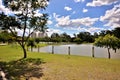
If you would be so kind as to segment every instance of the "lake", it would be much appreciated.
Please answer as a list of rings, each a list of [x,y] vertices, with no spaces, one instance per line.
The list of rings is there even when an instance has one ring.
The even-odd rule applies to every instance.
[[[68,55],[69,51],[68,47],[70,47],[70,54],[73,55],[88,56],[92,56],[92,49],[93,45],[91,44],[82,44],[78,45],[74,44],[69,44],[71,45],[54,45],[54,53],[57,54],[64,54]],[[102,48],[94,46],[94,53],[95,57],[106,58],[108,58],[108,55],[107,48]],[[120,59],[120,49],[116,51],[116,54],[115,51],[111,49],[110,51],[111,55],[111,59],[112,58]],[[52,45],[49,46],[43,47],[42,46],[39,50],[39,52],[43,52],[52,53]],[[33,51],[38,51],[38,49],[33,49]]]

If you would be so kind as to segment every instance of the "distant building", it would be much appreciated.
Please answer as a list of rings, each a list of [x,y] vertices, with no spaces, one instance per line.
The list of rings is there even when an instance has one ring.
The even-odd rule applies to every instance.
[[[37,36],[37,35],[34,31],[31,35],[31,38],[36,38]]]
[[[48,37],[47,33],[39,32],[34,32],[31,34],[31,38],[39,38]]]

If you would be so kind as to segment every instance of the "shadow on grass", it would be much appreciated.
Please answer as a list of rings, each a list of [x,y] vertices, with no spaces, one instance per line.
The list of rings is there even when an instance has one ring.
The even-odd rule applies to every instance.
[[[28,58],[26,59],[21,59],[16,61],[6,62],[0,62],[0,68],[2,68],[2,69],[6,74],[6,78],[7,76],[8,80],[18,80],[22,79],[27,80],[32,77],[37,78],[38,78],[42,77],[43,73],[42,72],[41,64],[46,62],[42,62],[44,61],[42,60],[38,58],[39,59]]]

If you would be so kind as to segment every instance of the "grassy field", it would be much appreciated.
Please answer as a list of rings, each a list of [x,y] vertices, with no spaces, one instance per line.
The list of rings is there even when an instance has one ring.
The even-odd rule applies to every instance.
[[[28,58],[26,59],[22,59],[23,55],[22,51],[19,47],[13,46],[0,46],[0,65],[6,73],[7,76],[13,80],[24,80],[27,78],[29,78],[29,80],[120,80],[120,59],[110,59],[96,58],[77,56],[59,55],[57,54],[42,53],[28,52]]]

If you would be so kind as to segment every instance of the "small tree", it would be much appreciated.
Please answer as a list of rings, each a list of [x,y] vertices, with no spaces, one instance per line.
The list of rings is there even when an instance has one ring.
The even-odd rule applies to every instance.
[[[39,38],[35,38],[35,41],[38,45],[40,41],[40,39]]]
[[[108,49],[108,57],[110,60],[111,56],[110,53],[110,49],[111,49],[115,50],[120,48],[120,40],[116,37],[113,35],[111,35],[107,34],[107,35],[103,37],[101,36],[95,40],[94,45],[100,47],[104,47]]]
[[[27,47],[31,46],[29,47],[31,47],[31,53],[33,51],[33,47],[36,47],[35,41],[33,39],[29,39],[27,43]]]
[[[25,47],[26,43],[28,40],[30,36],[34,31],[38,30],[44,32],[45,32],[46,28],[47,29],[46,25],[47,21],[48,17],[47,19],[47,14],[42,13],[38,15],[39,12],[47,7],[48,4],[48,0],[3,0],[4,5],[12,11],[14,12],[14,16],[7,16],[3,14],[1,14],[0,19],[0,27],[2,27],[4,29],[9,29],[14,36],[15,38],[16,36],[16,41],[19,43],[23,50],[24,54],[24,58],[28,57],[27,56],[26,48]],[[23,31],[22,33],[21,40],[22,41],[17,40],[18,36],[15,34],[16,30],[18,30],[19,29]],[[26,37],[26,35],[25,35],[28,29],[31,29],[29,34],[28,32]]]

